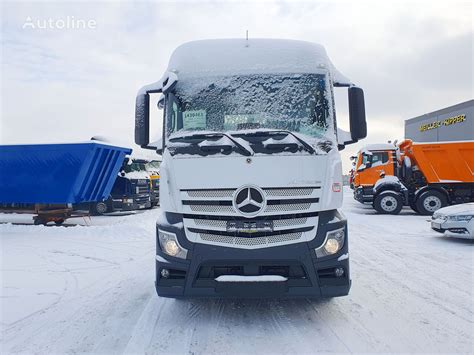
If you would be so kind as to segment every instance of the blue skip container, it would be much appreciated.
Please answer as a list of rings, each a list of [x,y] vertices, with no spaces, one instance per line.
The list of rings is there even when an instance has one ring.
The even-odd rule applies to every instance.
[[[132,149],[92,142],[65,144],[9,145],[0,146],[0,203],[62,204],[100,201],[108,198],[120,168],[126,155],[131,153]]]

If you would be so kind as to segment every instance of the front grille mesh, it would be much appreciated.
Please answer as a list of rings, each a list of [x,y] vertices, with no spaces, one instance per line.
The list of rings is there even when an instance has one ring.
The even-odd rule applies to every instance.
[[[272,189],[266,189],[264,190],[268,196],[281,196],[285,197],[292,196],[309,196],[313,193],[314,189],[312,188],[294,188],[290,189],[284,188],[275,189],[271,188]]]
[[[181,195],[186,216],[184,220],[185,228],[194,242],[201,243],[246,248],[260,248],[298,242],[301,239],[310,238],[308,234],[300,229],[309,227],[317,228],[317,220],[309,217],[317,217],[317,206],[320,196],[320,187],[315,187],[262,188],[268,204],[259,215],[251,218],[246,218],[233,207],[232,202],[236,189],[216,189],[182,190]],[[242,237],[242,234],[236,236],[232,235],[226,235],[228,222],[237,220],[253,223],[264,221],[270,221],[273,225],[273,231],[280,234],[254,236]],[[307,224],[311,219],[311,225]]]
[[[312,195],[315,189],[316,188],[264,188],[266,195],[270,197],[287,197],[308,196]],[[220,189],[210,190],[204,189],[202,190],[185,190],[186,195],[191,198],[232,198],[235,191],[235,189]]]
[[[298,211],[305,211],[309,209],[311,205],[311,203],[299,203],[301,204],[295,203],[297,204],[288,204],[272,205],[268,205],[265,210],[265,212],[279,212]]]
[[[303,232],[295,232],[293,233],[289,233],[264,237],[245,238],[228,236],[211,234],[205,233],[198,233],[200,238],[205,241],[209,242],[235,245],[252,246],[279,243],[297,240],[301,238]]]
[[[226,230],[227,224],[227,220],[198,219],[193,219],[195,225],[205,228],[217,228],[222,230]],[[280,219],[273,220],[273,224],[274,228],[292,227],[296,226],[300,226],[306,224],[308,218],[304,217],[302,218]]]
[[[306,224],[307,220],[307,218],[297,218],[293,219],[286,219],[274,220],[273,224],[275,228],[287,227],[291,227],[295,226],[302,225]]]
[[[219,228],[225,230],[227,225],[227,221],[223,220],[212,220],[198,219],[194,219],[194,223],[197,225],[205,227],[212,227]]]
[[[190,209],[194,212],[218,213],[225,214],[229,214],[234,213],[234,210],[232,206],[214,205],[189,205]]]
[[[224,190],[187,190],[186,192],[189,198],[194,198],[230,198],[232,197],[235,190],[231,189],[228,189]]]

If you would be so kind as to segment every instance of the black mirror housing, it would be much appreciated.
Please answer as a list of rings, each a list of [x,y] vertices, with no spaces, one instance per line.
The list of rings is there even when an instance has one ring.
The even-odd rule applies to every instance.
[[[136,98],[135,113],[135,143],[142,147],[147,146],[149,142],[149,128],[150,130],[149,121],[149,93],[139,93]]]
[[[350,128],[352,140],[355,142],[366,137],[367,135],[367,127],[365,109],[364,93],[362,89],[355,86],[348,87],[349,116],[350,120]]]

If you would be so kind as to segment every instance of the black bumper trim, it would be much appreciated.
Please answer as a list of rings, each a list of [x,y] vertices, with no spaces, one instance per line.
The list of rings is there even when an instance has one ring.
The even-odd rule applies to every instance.
[[[189,242],[185,237],[183,228],[172,227],[182,221],[182,216],[174,214],[164,214],[158,222],[159,228],[176,234],[179,242],[182,246],[188,249],[187,260],[181,260],[164,255],[157,245],[157,254],[167,262],[156,260],[156,289],[159,296],[178,298],[189,297],[244,298],[296,298],[301,297],[314,298],[342,296],[347,295],[351,286],[349,263],[349,259],[345,257],[338,260],[340,256],[348,253],[348,239],[346,222],[337,211],[320,212],[320,218],[317,235],[312,241],[251,250],[195,243]],[[274,265],[284,267],[288,265],[300,265],[304,270],[304,275],[288,275],[287,281],[269,282],[218,282],[211,276],[203,277],[200,272],[202,265],[231,266],[242,266],[238,274],[245,276],[251,276],[260,275],[261,265]],[[329,257],[317,258],[314,249],[322,244],[327,231],[341,228],[346,225],[346,233],[345,244],[339,253]],[[319,276],[318,271],[331,269],[332,268],[343,268],[345,274],[341,277]],[[171,270],[170,275],[179,275],[172,278],[164,278],[161,274],[162,269]],[[337,222],[328,223],[336,218]],[[177,269],[181,272],[172,272]]]

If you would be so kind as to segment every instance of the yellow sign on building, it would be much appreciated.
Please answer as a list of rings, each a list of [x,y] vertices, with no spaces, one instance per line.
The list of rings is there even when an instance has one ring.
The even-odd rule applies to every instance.
[[[462,114],[462,115],[455,116],[453,117],[447,118],[441,121],[436,121],[429,123],[421,125],[419,129],[421,133],[422,132],[437,128],[441,126],[447,126],[459,123],[464,122],[466,118],[466,114]]]

